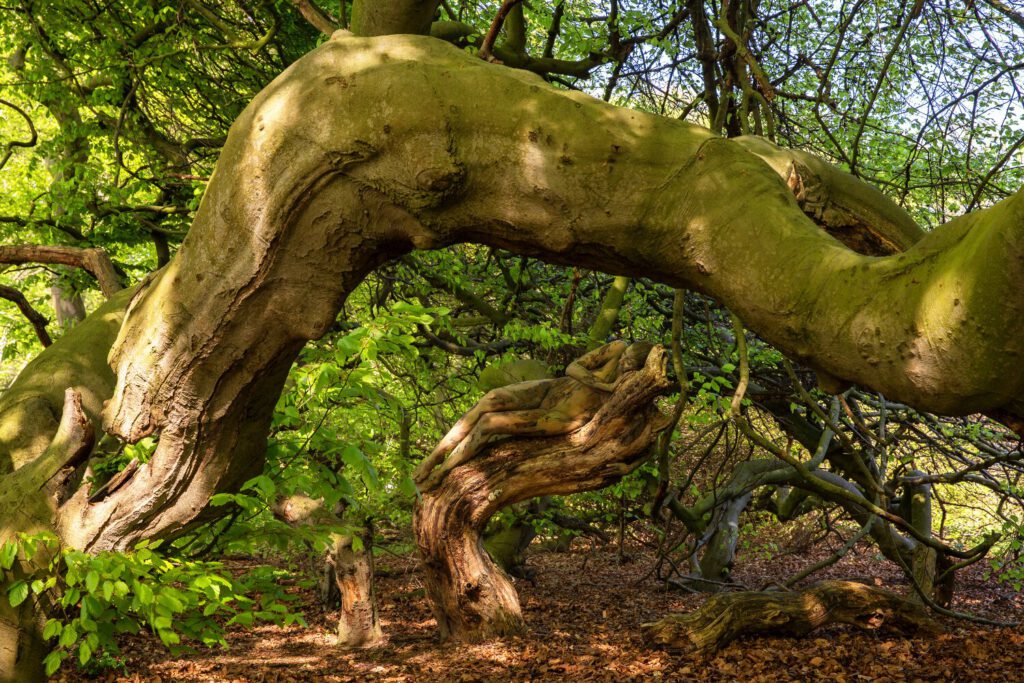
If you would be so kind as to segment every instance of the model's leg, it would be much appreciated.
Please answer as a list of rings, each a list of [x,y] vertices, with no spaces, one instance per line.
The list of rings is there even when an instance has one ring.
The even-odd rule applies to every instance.
[[[454,468],[473,459],[493,436],[535,437],[556,435],[572,431],[586,422],[589,417],[584,415],[569,415],[562,412],[545,409],[525,410],[487,413],[481,416],[470,432],[452,451],[450,457],[429,477],[429,486],[434,485]]]
[[[539,406],[545,395],[550,380],[537,380],[503,387],[490,391],[462,416],[439,443],[434,450],[417,468],[413,476],[414,481],[420,482],[451,452],[456,448],[477,425],[481,417],[495,412],[531,409]]]

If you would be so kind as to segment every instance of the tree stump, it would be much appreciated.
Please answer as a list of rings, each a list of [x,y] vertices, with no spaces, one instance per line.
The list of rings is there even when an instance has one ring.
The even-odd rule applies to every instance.
[[[345,648],[370,648],[383,644],[385,640],[378,617],[374,584],[374,568],[372,552],[373,527],[369,521],[360,522],[357,536],[332,532],[324,560],[324,570],[320,585],[321,600],[329,607],[337,595],[340,606],[338,628],[338,645]],[[324,508],[323,501],[299,494],[278,500],[272,509],[274,516],[292,526],[307,525],[342,526],[342,521],[335,512]]]
[[[338,645],[347,648],[366,648],[375,647],[384,643],[384,637],[378,617],[373,578],[374,567],[372,551],[372,532],[368,527],[361,536],[362,547],[356,549],[353,544],[355,537],[336,535],[332,536],[333,546],[329,551],[328,562],[332,565],[335,579],[341,598],[338,629]]]
[[[655,346],[642,369],[625,375],[591,420],[574,432],[554,437],[537,438],[515,437],[486,446],[476,457],[457,466],[439,480],[426,480],[414,514],[413,524],[425,576],[425,587],[443,638],[473,641],[520,632],[525,626],[517,594],[510,577],[493,562],[482,546],[481,537],[488,520],[502,508],[523,500],[546,495],[562,495],[607,487],[642,464],[657,433],[669,423],[654,404],[654,399],[670,387],[666,374],[667,357],[663,348]]]
[[[697,610],[684,614],[670,614],[657,621],[641,625],[645,638],[652,643],[683,651],[711,652],[720,649],[739,636],[754,634],[803,636],[820,627],[831,624],[847,624],[868,630],[884,628],[904,632],[922,631],[936,633],[942,630],[921,605],[895,593],[852,581],[822,581],[803,590],[790,592],[746,591],[713,595]]]

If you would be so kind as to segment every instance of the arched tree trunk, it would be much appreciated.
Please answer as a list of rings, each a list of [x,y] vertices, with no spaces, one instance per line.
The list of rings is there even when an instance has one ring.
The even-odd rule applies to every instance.
[[[81,512],[75,544],[96,549],[128,546],[137,539],[191,523],[208,494],[234,486],[257,467],[275,397],[291,361],[305,340],[324,333],[348,292],[376,265],[407,250],[474,240],[561,262],[651,278],[712,294],[790,356],[923,409],[959,413],[998,408],[1013,410],[1024,378],[1024,334],[1019,334],[1024,304],[1012,295],[1023,263],[1016,258],[1022,195],[933,231],[904,255],[880,258],[861,257],[824,233],[804,214],[785,180],[761,159],[766,155],[684,123],[611,107],[581,94],[556,91],[531,75],[484,63],[440,41],[414,35],[361,39],[341,31],[270,84],[235,123],[194,224],[177,257],[135,297],[112,357],[119,380],[107,412],[109,429],[132,441],[161,429],[160,443],[152,460],[119,492]],[[869,208],[879,217],[906,215],[874,195]],[[825,167],[821,185],[842,175]],[[797,175],[818,172],[791,161]]]
[[[665,375],[666,355],[660,346],[651,352],[644,368],[625,378],[591,420],[576,432],[553,438],[514,438],[491,445],[475,457],[451,470],[446,476],[422,492],[414,514],[414,529],[425,572],[425,584],[443,639],[478,640],[520,632],[524,624],[516,590],[508,576],[487,556],[480,539],[488,520],[500,509],[523,500],[545,495],[574,493],[604,487],[618,480],[641,464],[659,430],[668,424],[652,401],[671,386]]]
[[[56,343],[25,370],[26,382],[46,385],[26,401],[51,406],[67,385],[81,385],[85,414],[108,396],[104,427],[131,442],[159,432],[157,452],[116,490],[95,501],[83,486],[51,521],[66,544],[94,551],[129,547],[141,538],[174,535],[196,522],[212,493],[231,490],[261,469],[271,414],[291,363],[304,342],[327,331],[347,294],[376,266],[409,250],[475,241],[550,260],[651,279],[713,295],[774,346],[830,377],[860,384],[919,409],[951,415],[987,411],[1018,427],[1024,414],[1024,299],[1018,294],[1024,268],[1024,192],[937,228],[900,255],[876,258],[856,254],[818,228],[836,225],[875,237],[917,231],[905,213],[870,187],[822,163],[754,139],[730,141],[683,122],[616,108],[581,94],[555,90],[535,76],[488,63],[433,38],[404,35],[367,39],[341,31],[274,80],[236,120],[188,236],[175,259],[136,290],[110,359],[118,377],[111,397],[104,334],[73,349]],[[19,442],[0,470],[12,471],[47,448],[57,421],[23,402],[0,414],[0,439]],[[367,14],[365,33],[390,30],[387,17]],[[388,6],[429,11],[434,3],[405,0]],[[75,329],[119,315],[117,307],[93,315]]]

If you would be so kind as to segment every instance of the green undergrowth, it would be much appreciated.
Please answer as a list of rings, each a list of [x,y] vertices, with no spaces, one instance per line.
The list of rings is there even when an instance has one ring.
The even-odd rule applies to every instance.
[[[160,551],[160,542],[141,541],[130,552],[104,552],[93,555],[59,545],[55,536],[47,533],[35,535],[22,534],[0,546],[0,566],[5,571],[6,597],[14,608],[32,599],[49,615],[42,636],[53,645],[43,662],[47,676],[52,674],[70,657],[88,672],[106,668],[123,669],[117,637],[149,630],[175,655],[197,646],[226,646],[225,628],[233,624],[250,625],[259,621],[285,626],[293,624],[307,625],[302,614],[293,609],[297,596],[288,593],[281,580],[289,578],[288,573],[272,567],[260,567],[235,578],[221,562],[199,561],[168,557]],[[16,572],[17,567],[36,568],[29,573]]]

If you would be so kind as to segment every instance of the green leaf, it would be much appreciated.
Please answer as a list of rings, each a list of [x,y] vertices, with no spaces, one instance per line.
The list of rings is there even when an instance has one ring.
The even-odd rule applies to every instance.
[[[83,641],[80,645],[78,651],[78,658],[81,665],[85,665],[90,659],[92,655],[92,650],[87,642]]]
[[[46,640],[59,636],[63,630],[63,625],[58,619],[49,619],[45,624],[42,635]]]
[[[64,627],[57,644],[61,647],[68,648],[76,642],[78,638],[78,634],[74,624],[69,624]]]
[[[166,647],[180,643],[180,637],[173,631],[165,629],[158,630],[158,635]]]
[[[96,591],[99,585],[100,577],[98,573],[94,570],[90,570],[86,576],[85,585],[88,592],[92,593]]]
[[[234,501],[234,495],[225,493],[212,495],[208,503],[212,506],[222,506],[230,503]]]
[[[49,677],[53,675],[60,666],[66,654],[61,651],[56,650],[49,653],[43,660],[45,675]]]
[[[0,568],[9,569],[13,566],[13,562],[17,555],[18,547],[16,543],[8,539],[0,548]]]
[[[254,620],[254,616],[252,612],[241,612],[232,617],[228,622],[228,624],[238,623],[244,626],[251,626]]]
[[[28,582],[22,580],[17,581],[9,588],[8,593],[10,604],[13,608],[19,605],[28,597],[30,591]]]
[[[154,598],[152,590],[150,587],[143,583],[138,583],[136,587],[136,593],[142,606],[147,606],[153,603]]]

